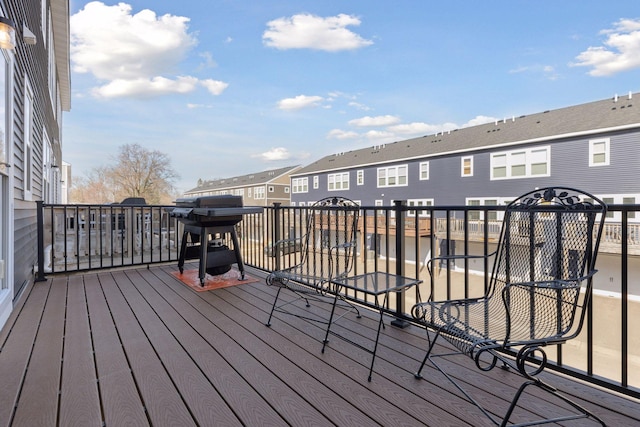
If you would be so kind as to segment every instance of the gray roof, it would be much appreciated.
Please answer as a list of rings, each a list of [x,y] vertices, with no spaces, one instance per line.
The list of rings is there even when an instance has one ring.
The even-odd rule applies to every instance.
[[[300,167],[299,165],[263,171],[240,176],[213,180],[203,182],[201,185],[187,191],[184,193],[198,192],[214,190],[226,189],[244,187],[265,184],[293,171]]]
[[[640,94],[637,93],[529,115],[524,115],[481,125],[453,130],[392,143],[326,156],[298,170],[293,176],[297,176],[369,165],[471,151],[485,148],[554,140],[572,136],[597,133],[610,130],[640,127],[640,104],[633,105]]]

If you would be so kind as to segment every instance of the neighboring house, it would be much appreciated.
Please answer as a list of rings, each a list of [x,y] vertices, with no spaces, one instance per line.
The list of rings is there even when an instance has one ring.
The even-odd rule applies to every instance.
[[[292,176],[292,205],[307,205],[330,195],[345,196],[365,206],[391,206],[395,200],[406,200],[409,205],[426,206],[480,206],[503,205],[529,190],[550,186],[574,187],[594,194],[608,204],[640,204],[640,109],[640,94],[629,94],[624,96],[533,114],[510,118],[490,123],[328,156],[296,171]],[[445,212],[439,211],[435,223],[436,229],[420,233],[420,254],[414,254],[415,240],[407,237],[405,257],[411,262],[424,263],[431,255],[432,246],[437,253],[456,253],[456,241],[463,238],[463,233],[451,232],[451,242],[446,241],[446,225],[455,223],[462,227],[463,211],[452,211],[449,219],[440,218]],[[614,242],[613,246],[603,245],[598,259],[601,276],[610,279],[598,281],[598,289],[607,290],[610,283],[619,283],[623,278],[617,276],[620,262],[618,232],[606,236]],[[365,249],[377,248],[381,256],[394,258],[395,242],[385,242],[368,224],[361,237]],[[640,228],[640,215],[629,214],[630,251],[638,251],[636,234]],[[470,212],[468,221],[478,222],[476,229],[482,230],[482,221],[500,220],[501,214],[493,210],[485,219],[482,212]],[[471,232],[468,253],[483,253],[483,233],[474,236]],[[621,222],[621,212],[607,214],[611,231]],[[628,271],[640,271],[640,258],[631,257]],[[633,281],[634,293],[640,296],[640,282]],[[478,264],[468,266],[472,270],[481,273],[484,267]],[[465,246],[458,244],[458,252]],[[428,226],[429,222],[425,217],[423,221]]]
[[[505,204],[513,198],[533,188],[551,185],[561,185],[579,188],[601,197],[608,203],[640,203],[640,181],[636,177],[640,172],[640,94],[629,94],[624,96],[533,114],[510,118],[490,123],[328,156],[300,169],[292,174],[292,204],[305,205],[330,195],[342,195],[368,206],[389,206],[396,200],[408,200],[409,204],[426,205],[482,205]]]
[[[246,206],[269,206],[276,202],[287,206],[290,202],[290,175],[299,169],[301,166],[291,166],[283,168],[271,170],[240,176],[209,181],[199,182],[197,187],[185,192],[185,197],[198,197],[214,195],[238,195],[243,197],[243,204]]]
[[[13,22],[15,47],[2,46],[4,31],[0,24],[0,111],[4,115],[0,121],[0,327],[4,324],[21,292],[34,280],[34,267],[37,263],[36,201],[55,203],[61,201],[62,131],[62,112],[70,110],[69,19],[69,0],[0,0],[0,16]]]

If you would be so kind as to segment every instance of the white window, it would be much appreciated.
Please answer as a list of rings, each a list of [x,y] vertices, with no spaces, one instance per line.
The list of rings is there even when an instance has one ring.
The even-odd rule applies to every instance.
[[[408,185],[407,172],[408,168],[407,165],[400,165],[398,166],[394,166],[388,167],[378,168],[378,187],[389,187],[406,186]]]
[[[257,199],[265,199],[265,187],[263,186],[259,186],[261,187],[255,187],[254,190],[254,198]]]
[[[487,198],[466,198],[466,206],[505,206],[511,202],[512,198],[497,197],[491,197]],[[470,210],[468,213],[468,220],[473,221],[483,220],[494,221],[503,218],[504,211],[486,211],[486,219],[485,216],[485,211],[481,210]]]
[[[252,190],[251,188],[247,188],[247,195],[249,198],[252,197]]]
[[[23,178],[24,200],[32,200],[33,171],[33,159],[32,140],[31,142],[33,131],[33,103],[34,97],[32,88],[26,76],[25,77],[25,93],[24,106],[23,143]]]
[[[349,173],[347,172],[331,174],[327,175],[328,183],[328,191],[349,190]]]
[[[319,187],[319,176],[314,176],[313,179],[313,187],[314,189],[318,189]]]
[[[308,179],[309,178],[306,177],[302,178],[293,178],[291,182],[292,182],[292,193],[296,194],[297,193],[307,193],[308,191]]]
[[[464,177],[472,177],[473,175],[473,156],[467,156],[461,158],[461,176]]]
[[[420,174],[419,179],[422,180],[428,180],[429,178],[429,163],[428,161],[426,162],[421,162],[419,165],[419,172]]]
[[[550,148],[547,146],[528,149],[517,150],[506,152],[495,153],[491,155],[491,179],[502,179],[523,178],[543,176],[550,176],[550,162],[549,157]]]
[[[598,166],[605,166],[609,165],[610,159],[610,142],[609,138],[602,138],[604,139],[590,140],[589,143],[589,167]]]
[[[273,193],[275,190],[274,186],[269,186],[268,188],[268,192],[271,193]]]
[[[357,173],[357,185],[363,185],[364,183],[364,170],[358,170]]]
[[[290,188],[287,186],[285,187],[284,188],[284,193],[287,194],[290,192]]]
[[[408,206],[414,206],[418,207],[423,206],[433,206],[434,202],[433,199],[410,199],[406,201]],[[418,210],[418,217],[430,217],[430,212],[427,210]],[[408,210],[408,216],[412,217],[416,215],[416,210]]]

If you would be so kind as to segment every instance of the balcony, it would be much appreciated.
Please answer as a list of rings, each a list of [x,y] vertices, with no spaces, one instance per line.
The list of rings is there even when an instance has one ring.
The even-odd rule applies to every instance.
[[[366,382],[370,355],[338,339],[332,340],[324,354],[320,352],[323,331],[316,325],[278,315],[269,329],[264,324],[275,291],[260,281],[208,292],[194,292],[170,274],[177,266],[169,264],[150,267],[56,275],[33,285],[0,334],[0,377],[0,424],[17,426],[52,425],[181,425],[341,425],[407,425],[489,425],[473,405],[466,403],[446,379],[430,367],[422,381],[412,376],[425,350],[424,331],[416,327],[383,329],[372,381]],[[553,381],[603,418],[608,425],[636,425],[640,420],[640,408],[637,401],[560,375]],[[515,389],[514,374],[499,370],[486,377],[464,359],[453,370],[481,395],[492,411],[503,414],[508,403],[499,395]],[[365,309],[363,319],[344,317],[339,324],[359,342],[367,346],[374,335],[376,317]],[[533,396],[528,403],[533,412],[560,413],[562,409]],[[259,279],[265,273],[252,268],[247,273]]]
[[[260,281],[208,292],[193,292],[170,274],[176,269],[182,226],[166,216],[162,206],[41,206],[39,225],[39,264],[36,281],[0,334],[0,372],[5,386],[0,391],[0,423],[12,425],[90,425],[94,421],[108,424],[295,425],[481,425],[487,420],[435,371],[428,371],[421,382],[412,377],[425,351],[425,332],[416,325],[403,329],[388,326],[383,332],[371,384],[366,382],[370,354],[337,339],[321,354],[323,331],[315,324],[277,317],[271,329],[264,326],[275,291]],[[603,418],[610,425],[636,425],[640,419],[640,362],[638,337],[629,330],[640,314],[638,281],[635,274],[639,260],[632,253],[634,226],[629,219],[640,206],[609,206],[618,217],[609,222],[611,251],[601,251],[592,310],[581,337],[548,352],[552,364],[544,375],[557,376],[551,381]],[[452,266],[434,280],[427,275],[423,261],[438,250],[491,253],[492,232],[498,221],[474,222],[467,217],[475,210],[484,218],[493,212],[483,208],[431,207],[411,210],[401,204],[391,207],[363,207],[355,275],[370,271],[394,272],[422,279],[421,294],[442,296],[471,295],[484,286],[483,266],[464,264]],[[250,275],[262,279],[274,265],[297,261],[297,251],[274,256],[263,249],[278,238],[299,236],[306,208],[275,206],[245,217],[238,229],[242,254]],[[504,398],[518,384],[510,373],[501,371],[483,375],[466,359],[455,365],[456,376],[465,379],[495,414],[503,414],[508,403]],[[363,319],[342,318],[341,325],[356,341],[368,347],[374,335],[375,317],[371,302],[354,293],[348,298],[364,307]],[[410,321],[408,311],[416,298],[415,291],[394,295],[385,309],[389,316]],[[557,414],[561,409],[532,396],[531,411]]]

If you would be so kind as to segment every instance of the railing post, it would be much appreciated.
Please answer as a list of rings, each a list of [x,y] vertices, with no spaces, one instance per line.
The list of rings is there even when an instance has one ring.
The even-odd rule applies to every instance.
[[[274,271],[279,271],[281,262],[280,257],[277,253],[275,243],[282,239],[282,233],[280,221],[281,219],[281,202],[273,202],[273,233],[271,245],[272,245],[272,254],[275,261],[274,267]]]
[[[395,274],[399,276],[405,276],[405,232],[405,224],[406,200],[396,200],[394,203],[396,226],[396,270]],[[409,325],[409,323],[401,318],[405,311],[405,290],[396,292],[396,318],[391,321],[391,325],[398,327],[403,328]]]
[[[37,261],[38,269],[37,274],[35,280],[36,282],[45,281],[46,279],[44,272],[44,220],[43,205],[43,201],[36,201],[37,211]]]

